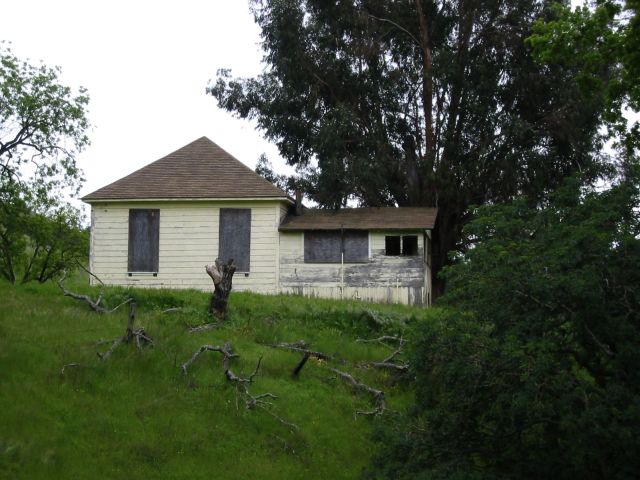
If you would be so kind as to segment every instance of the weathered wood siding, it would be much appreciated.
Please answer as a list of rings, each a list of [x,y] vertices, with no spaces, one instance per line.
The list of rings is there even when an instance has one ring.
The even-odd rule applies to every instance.
[[[214,261],[219,251],[219,226],[220,208],[240,208],[251,209],[250,272],[246,275],[240,272],[234,276],[233,285],[235,290],[249,290],[265,293],[276,293],[278,277],[278,228],[281,218],[281,201],[236,201],[212,202],[179,201],[175,202],[119,202],[92,204],[91,256],[90,261],[92,270],[107,284],[116,285],[173,288],[194,288],[210,290],[213,285],[203,266]],[[160,209],[159,256],[159,265],[157,277],[150,274],[127,275],[129,208]]]
[[[304,234],[300,232],[290,233],[280,232],[280,292],[332,298],[359,299],[376,302],[415,304],[425,304],[428,298],[427,285],[425,278],[426,268],[424,260],[424,237],[422,231],[395,232],[371,231],[369,235],[369,260],[363,263],[304,263]],[[418,235],[418,256],[385,256],[385,235]]]

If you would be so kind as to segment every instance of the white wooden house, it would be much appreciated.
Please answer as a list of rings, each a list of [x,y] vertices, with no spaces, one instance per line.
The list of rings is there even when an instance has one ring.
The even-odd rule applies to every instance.
[[[212,285],[204,267],[216,258],[233,259],[238,267],[233,281],[235,290],[249,290],[261,293],[292,293],[333,298],[353,298],[371,301],[416,304],[430,304],[430,235],[435,223],[436,210],[431,208],[379,208],[345,209],[336,212],[323,210],[296,209],[294,200],[208,139],[203,137],[123,178],[84,197],[84,201],[91,205],[91,236],[90,269],[107,284],[129,286],[211,289]]]

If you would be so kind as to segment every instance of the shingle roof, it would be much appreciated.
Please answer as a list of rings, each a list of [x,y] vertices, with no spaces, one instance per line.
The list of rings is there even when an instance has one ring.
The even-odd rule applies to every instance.
[[[101,200],[183,199],[248,198],[286,198],[287,194],[260,176],[206,137],[201,138],[113,183],[84,196],[82,200],[89,202]]]
[[[377,229],[392,230],[427,229],[434,229],[437,212],[437,208],[419,207],[382,207],[378,208],[347,208],[338,210],[310,209],[305,209],[302,215],[288,215],[278,229],[282,231],[321,230],[353,229],[360,230],[373,230]]]

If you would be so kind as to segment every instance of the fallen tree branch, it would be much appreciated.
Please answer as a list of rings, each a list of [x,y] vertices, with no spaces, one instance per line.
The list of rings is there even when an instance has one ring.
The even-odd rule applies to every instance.
[[[170,307],[172,308],[168,308],[162,311],[163,314],[173,313],[182,310],[182,308],[180,307]]]
[[[322,352],[310,350],[307,348],[308,344],[304,340],[300,340],[297,342],[289,343],[283,342],[276,344],[264,344],[267,346],[274,348],[284,349],[297,352],[312,357],[322,360],[328,361],[334,358],[330,355],[326,354]]]
[[[193,354],[191,358],[182,365],[182,370],[185,375],[187,374],[187,367],[191,365],[200,355],[206,351],[216,351],[222,353],[225,359],[229,356],[231,357],[238,356],[225,350],[225,347],[216,346],[208,345],[203,345]]]
[[[223,368],[225,378],[234,385],[238,394],[241,395],[248,410],[258,407],[265,411],[282,423],[288,427],[298,429],[297,425],[289,422],[276,415],[267,408],[271,403],[264,400],[265,398],[276,399],[279,397],[271,393],[264,393],[256,395],[252,395],[249,390],[249,385],[251,384],[258,373],[262,362],[262,356],[259,358],[255,368],[249,377],[245,378],[238,375],[232,371],[230,367],[231,359],[240,356],[233,353],[231,343],[227,342],[222,346],[203,345],[193,354],[191,358],[182,365],[182,370],[185,375],[187,374],[187,369],[200,355],[206,351],[214,351],[222,354],[223,358]]]
[[[406,340],[402,337],[383,336],[376,339],[366,340],[359,339],[356,341],[382,343],[383,345],[387,345],[384,341],[390,339],[398,343],[399,346],[386,358],[379,362],[369,362],[360,364],[361,367],[370,367],[394,370],[402,372],[408,371],[410,366],[408,363],[404,362],[396,363],[394,360],[397,356],[403,352],[403,347],[406,342]]]
[[[124,343],[129,343],[133,340],[135,340],[137,348],[141,349],[143,342],[152,346],[154,345],[153,340],[146,334],[144,327],[134,328],[133,325],[135,320],[136,304],[132,302],[129,306],[129,316],[128,325],[124,336],[114,340],[110,348],[103,354],[97,353],[98,357],[104,362],[111,356],[117,347]]]
[[[358,381],[351,375],[345,372],[332,368],[329,369],[356,390],[364,391],[368,393],[373,397],[375,406],[374,410],[368,411],[356,411],[356,415],[376,415],[374,416],[382,415],[386,408],[386,404],[384,394],[384,392],[371,387]]]
[[[300,361],[298,363],[294,368],[292,372],[292,376],[297,377],[300,372],[310,357],[309,353],[305,353],[302,357]]]
[[[189,333],[198,333],[207,331],[215,329],[222,327],[222,323],[209,323],[207,324],[200,325],[198,326],[194,326],[189,328]]]
[[[370,366],[376,368],[395,370],[402,372],[405,372],[409,370],[410,366],[409,364],[403,363],[398,364],[391,362],[381,362],[371,362],[363,366]]]
[[[78,363],[71,363],[63,365],[59,375],[64,376],[65,372],[65,369],[73,367],[80,367],[80,364]]]
[[[385,335],[380,337],[372,339],[364,339],[360,338],[356,339],[356,343],[381,343],[385,345],[387,341],[398,342],[401,346],[408,342],[405,338],[401,337]]]
[[[96,300],[93,300],[90,296],[78,294],[65,289],[64,282],[66,278],[66,271],[64,271],[62,277],[56,282],[62,291],[64,296],[67,296],[77,300],[86,302],[95,312],[102,314],[107,314],[112,313],[122,306],[132,301],[134,299],[129,298],[112,309],[102,306],[101,303],[103,299],[105,286],[103,282],[98,279],[102,285],[102,288],[100,293]],[[89,273],[96,278],[97,278],[94,274],[85,269]]]

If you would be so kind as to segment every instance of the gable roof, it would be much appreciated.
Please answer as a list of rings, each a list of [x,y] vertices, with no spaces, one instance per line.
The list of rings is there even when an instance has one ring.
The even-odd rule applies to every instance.
[[[437,208],[423,207],[371,207],[367,208],[347,208],[338,210],[314,209],[305,209],[301,215],[288,215],[279,227],[279,231],[324,230],[354,229],[359,230],[400,230],[423,229],[434,229],[437,212]]]
[[[201,137],[193,142],[146,166],[114,182],[83,197],[82,200],[89,203],[102,200],[188,199],[199,199],[288,198],[287,194],[259,175],[206,137]]]

